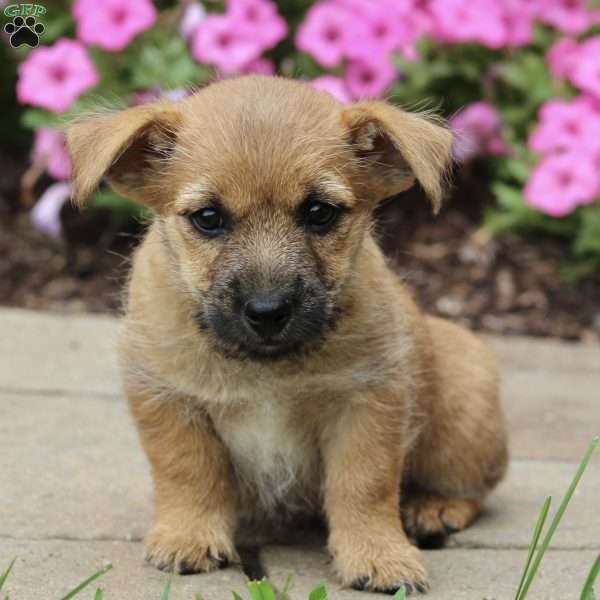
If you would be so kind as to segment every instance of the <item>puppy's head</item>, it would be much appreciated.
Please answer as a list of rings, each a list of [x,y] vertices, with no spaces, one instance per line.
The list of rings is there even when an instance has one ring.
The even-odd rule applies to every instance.
[[[409,187],[418,180],[437,208],[441,202],[443,174],[449,164],[452,135],[444,127],[381,102],[365,102],[346,107],[324,93],[295,81],[254,76],[215,83],[180,103],[157,103],[77,121],[68,130],[68,143],[74,163],[74,200],[81,205],[104,177],[119,192],[153,208],[166,252],[178,281],[196,305],[199,324],[223,351],[259,358],[273,358],[315,345],[333,324],[358,253],[368,232],[372,211],[380,201]]]

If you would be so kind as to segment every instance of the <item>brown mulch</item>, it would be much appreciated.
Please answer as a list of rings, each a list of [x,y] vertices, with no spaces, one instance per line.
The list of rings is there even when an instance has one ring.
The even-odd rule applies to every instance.
[[[473,328],[493,333],[548,336],[572,340],[600,341],[600,274],[573,285],[561,279],[559,272],[566,248],[561,242],[546,238],[506,236],[491,239],[480,230],[482,210],[487,201],[484,190],[465,183],[450,206],[434,219],[429,215],[425,200],[416,192],[405,194],[388,204],[380,213],[381,243],[413,290],[421,306],[428,311],[460,321]],[[128,259],[141,233],[135,227],[129,232],[110,233],[108,214],[93,212],[78,214],[68,207],[63,213],[67,242],[51,240],[31,229],[25,211],[17,205],[15,190],[2,185],[0,201],[0,304],[65,312],[116,312],[120,305],[120,291],[128,270]]]

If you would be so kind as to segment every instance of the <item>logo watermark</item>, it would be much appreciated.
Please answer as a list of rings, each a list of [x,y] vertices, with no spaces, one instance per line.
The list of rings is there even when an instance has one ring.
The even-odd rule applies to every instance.
[[[9,41],[12,47],[16,48],[24,45],[34,48],[38,46],[39,42],[39,37],[45,32],[45,26],[38,19],[48,11],[45,6],[36,4],[14,4],[4,7],[4,15],[12,19],[12,21],[4,25],[4,31],[10,36]]]

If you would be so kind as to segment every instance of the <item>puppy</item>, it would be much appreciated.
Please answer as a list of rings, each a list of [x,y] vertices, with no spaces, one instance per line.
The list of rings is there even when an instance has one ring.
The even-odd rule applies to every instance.
[[[418,182],[438,209],[453,136],[441,124],[376,101],[344,106],[330,96],[294,80],[253,76],[214,83],[180,103],[160,102],[80,120],[69,127],[68,142],[74,165],[74,200],[81,205],[104,177],[118,192],[150,207],[156,215],[133,261],[120,354],[125,391],[153,472],[157,515],[146,541],[147,559],[161,569],[182,573],[210,571],[235,558],[234,536],[241,518],[303,513],[323,513],[329,528],[328,547],[342,585],[393,594],[402,584],[410,591],[428,589],[422,554],[408,539],[435,540],[469,525],[480,512],[483,499],[504,474],[507,461],[506,437],[494,362],[486,347],[468,332],[448,322],[421,314],[398,277],[389,269],[372,233],[372,214],[378,203]]]

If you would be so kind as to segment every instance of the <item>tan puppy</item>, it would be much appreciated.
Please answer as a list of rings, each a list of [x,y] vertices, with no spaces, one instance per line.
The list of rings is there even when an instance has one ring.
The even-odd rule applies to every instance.
[[[240,518],[323,511],[329,527],[329,549],[343,585],[392,593],[404,583],[409,590],[428,588],[421,554],[404,533],[430,540],[464,528],[478,515],[484,497],[504,474],[507,460],[505,427],[497,396],[497,376],[492,357],[481,341],[451,323],[421,315],[399,279],[390,271],[371,233],[371,215],[378,202],[413,185],[416,178],[438,208],[452,144],[452,134],[440,125],[381,102],[364,102],[348,107],[300,82],[254,76],[215,83],[180,103],[157,103],[79,121],[67,133],[74,164],[75,200],[81,205],[104,176],[116,190],[151,207],[157,215],[134,258],[121,351],[124,385],[153,472],[157,506],[156,523],[146,539],[147,559],[160,568],[183,573],[213,570],[235,556],[234,535]]]

